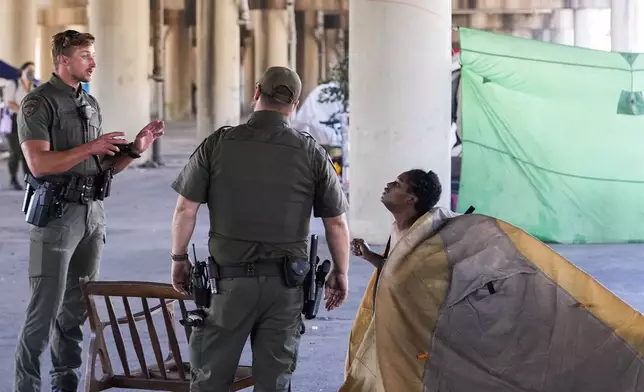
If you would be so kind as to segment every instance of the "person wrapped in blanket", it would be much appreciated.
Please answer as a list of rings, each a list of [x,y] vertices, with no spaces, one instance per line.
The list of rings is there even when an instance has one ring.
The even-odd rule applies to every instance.
[[[409,230],[416,220],[425,214],[438,203],[442,189],[438,176],[432,171],[426,172],[419,169],[413,169],[401,174],[393,181],[387,184],[381,196],[381,201],[394,217],[390,237],[383,255],[374,252],[363,238],[354,238],[351,243],[351,249],[353,254],[362,258],[374,265],[378,269],[382,268],[388,253]]]
[[[393,181],[387,184],[381,197],[381,203],[393,214],[393,220],[390,237],[383,254],[376,253],[363,238],[354,238],[351,243],[351,250],[353,254],[366,260],[376,267],[365,290],[350,333],[345,366],[345,380],[339,392],[358,392],[411,390],[400,384],[392,389],[383,388],[381,371],[382,351],[377,349],[376,328],[376,300],[379,285],[392,283],[383,281],[383,277],[391,280],[388,265],[394,265],[396,269],[405,264],[403,261],[418,242],[418,238],[424,238],[428,235],[446,219],[458,215],[447,209],[437,206],[442,192],[442,186],[435,172],[416,169],[403,172]],[[391,312],[391,303],[386,303],[379,311],[385,318],[401,316],[399,312]],[[389,360],[402,362],[407,358],[397,357],[388,358],[385,354],[384,363]],[[408,337],[410,331],[402,331],[403,335],[397,335],[398,340]],[[407,325],[404,320],[389,320],[401,323]],[[399,380],[392,380],[396,385]],[[410,380],[417,381],[413,376]]]

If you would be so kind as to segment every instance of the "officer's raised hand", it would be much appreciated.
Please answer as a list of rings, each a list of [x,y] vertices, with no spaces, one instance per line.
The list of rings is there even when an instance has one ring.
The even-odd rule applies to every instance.
[[[112,132],[103,135],[100,137],[88,143],[90,149],[91,155],[99,155],[97,156],[107,155],[114,156],[119,150],[118,145],[123,145],[128,143],[126,139],[124,139],[125,133],[123,132]]]
[[[134,141],[133,146],[135,150],[139,153],[145,152],[156,139],[163,135],[164,131],[164,121],[155,120],[146,125],[137,135]]]

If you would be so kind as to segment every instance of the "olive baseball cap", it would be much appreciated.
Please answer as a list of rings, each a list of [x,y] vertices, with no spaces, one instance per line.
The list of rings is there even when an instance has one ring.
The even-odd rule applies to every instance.
[[[293,104],[299,100],[302,88],[301,80],[298,74],[294,71],[287,67],[279,66],[274,66],[267,69],[259,81],[258,85],[261,93],[273,98],[274,99],[285,104]]]

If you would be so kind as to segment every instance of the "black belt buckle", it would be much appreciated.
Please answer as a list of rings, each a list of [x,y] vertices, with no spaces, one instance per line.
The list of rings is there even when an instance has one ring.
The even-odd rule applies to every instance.
[[[246,274],[248,277],[252,277],[255,276],[255,267],[254,263],[248,263],[246,266]]]

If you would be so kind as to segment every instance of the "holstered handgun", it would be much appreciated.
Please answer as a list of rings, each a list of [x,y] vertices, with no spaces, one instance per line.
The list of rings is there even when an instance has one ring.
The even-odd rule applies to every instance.
[[[321,303],[323,298],[323,287],[327,276],[330,270],[331,264],[330,260],[325,260],[322,264],[318,266],[320,259],[317,255],[318,241],[318,235],[311,235],[311,250],[309,255],[310,269],[304,284],[304,304],[302,312],[306,320],[314,319],[317,315]]]
[[[22,208],[22,212],[26,214],[28,210],[32,198],[36,190],[40,184],[31,176],[26,173],[24,179],[26,184],[25,188],[25,192],[23,200]]]
[[[26,187],[22,210],[26,214],[25,221],[28,223],[40,227],[45,227],[51,220],[62,216],[62,205],[59,196],[60,189],[57,184],[47,181],[39,182],[31,176],[26,176]]]

